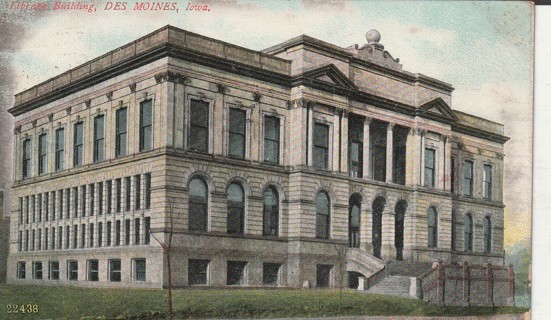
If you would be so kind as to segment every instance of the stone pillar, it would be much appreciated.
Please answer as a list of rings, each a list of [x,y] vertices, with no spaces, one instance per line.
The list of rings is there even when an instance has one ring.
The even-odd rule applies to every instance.
[[[386,183],[392,183],[393,181],[393,133],[394,123],[389,123],[387,128],[386,147]]]
[[[313,166],[313,133],[314,129],[313,112],[313,105],[310,103],[305,101],[307,108],[308,133],[307,140],[307,166]]]
[[[507,302],[508,306],[515,306],[515,277],[513,269],[513,265],[509,265],[508,267],[509,283],[509,292]]]
[[[383,213],[382,214],[382,240],[381,257],[385,260],[396,260],[395,235],[395,216],[392,210],[389,205],[386,205]]]
[[[367,209],[363,209],[361,215],[360,224],[360,248],[369,254],[373,254],[372,233],[372,211]],[[362,204],[362,209],[363,206],[370,207],[365,201]]]
[[[424,186],[425,184],[424,177],[425,157],[425,136],[426,130],[421,130],[420,133],[420,140],[421,144],[420,151],[420,164],[419,168],[420,176],[419,184],[420,186]]]
[[[368,179],[372,178],[371,175],[370,164],[371,166],[370,155],[371,150],[370,139],[370,126],[372,119],[367,117],[366,117],[364,121],[363,142],[363,166],[362,170],[363,174],[363,178],[367,178]]]
[[[451,137],[449,136],[445,136],[444,139],[444,190],[449,191],[451,191],[451,175],[453,174],[451,170],[451,154],[452,150],[451,145]]]
[[[438,264],[437,270],[438,276],[437,297],[437,303],[440,305],[445,305],[445,272],[444,265],[442,261],[439,261]]]
[[[486,304],[489,306],[494,306],[493,299],[493,291],[494,287],[493,274],[492,264],[488,262],[485,266],[486,276],[486,299],[487,297]]]
[[[340,151],[340,166],[339,171],[346,174],[349,170],[348,165],[348,124],[349,116],[348,112],[343,110],[341,117],[341,124],[339,132],[340,132],[340,140],[341,144]]]
[[[410,187],[414,185],[415,179],[415,168],[416,164],[415,157],[415,130],[412,128],[410,128],[406,138],[406,157],[405,180],[405,185]]]

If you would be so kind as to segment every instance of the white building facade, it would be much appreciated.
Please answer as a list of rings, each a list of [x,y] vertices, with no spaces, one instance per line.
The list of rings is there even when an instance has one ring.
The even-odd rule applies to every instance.
[[[503,264],[503,146],[506,141],[502,125],[451,109],[453,87],[445,82],[407,71],[380,45],[378,33],[369,32],[367,45],[342,48],[303,35],[260,52],[243,48],[168,26],[16,95],[15,106],[9,110],[16,118],[14,134],[14,176],[7,280],[12,283],[71,284],[89,286],[162,287],[167,285],[166,257],[158,241],[165,243],[172,232],[172,277],[175,286],[298,286],[333,287],[361,276],[370,277],[391,261],[426,262],[436,261]]]

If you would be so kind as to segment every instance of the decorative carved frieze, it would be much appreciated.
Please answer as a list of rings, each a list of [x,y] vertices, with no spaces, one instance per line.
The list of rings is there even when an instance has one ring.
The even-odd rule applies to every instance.
[[[159,73],[154,76],[157,84],[159,84],[165,82],[170,82],[182,84],[184,83],[187,77],[185,75],[178,72],[170,71],[165,71],[160,73]]]

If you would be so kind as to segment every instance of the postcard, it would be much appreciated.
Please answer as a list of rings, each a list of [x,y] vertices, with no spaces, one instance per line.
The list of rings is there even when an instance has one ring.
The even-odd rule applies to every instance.
[[[60,319],[102,318],[111,319],[270,318],[474,316],[524,320],[530,310],[534,38],[534,4],[522,1],[249,1],[104,1],[6,0],[1,2],[0,63],[0,219],[0,286],[1,318]]]

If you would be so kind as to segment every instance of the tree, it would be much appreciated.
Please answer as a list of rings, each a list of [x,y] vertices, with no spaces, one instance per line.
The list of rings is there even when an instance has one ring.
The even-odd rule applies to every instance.
[[[342,312],[343,289],[344,283],[344,278],[346,270],[346,258],[348,247],[349,246],[343,246],[340,250],[338,245],[334,242],[333,245],[338,255],[340,267],[340,271],[339,276],[340,276],[339,295],[339,307]]]
[[[169,319],[173,319],[174,315],[173,311],[172,292],[172,280],[171,261],[172,245],[171,247],[173,233],[174,215],[175,201],[173,198],[169,198],[168,201],[168,212],[167,210],[169,224],[168,231],[165,228],[161,231],[167,233],[167,237],[164,242],[161,241],[154,235],[153,228],[150,232],[151,236],[160,244],[162,248],[167,260],[168,282],[168,301]]]

